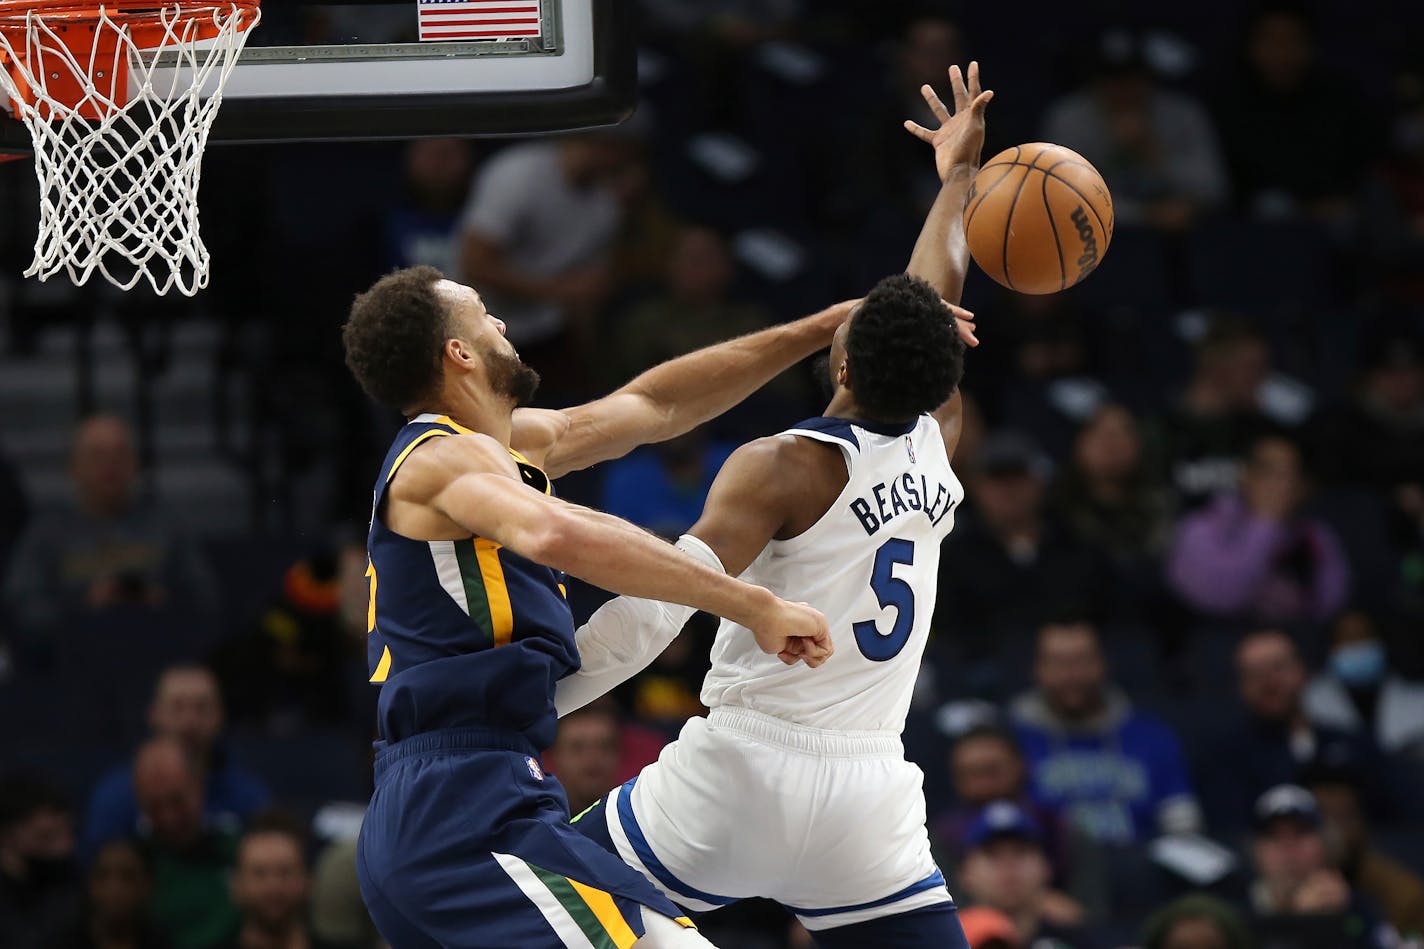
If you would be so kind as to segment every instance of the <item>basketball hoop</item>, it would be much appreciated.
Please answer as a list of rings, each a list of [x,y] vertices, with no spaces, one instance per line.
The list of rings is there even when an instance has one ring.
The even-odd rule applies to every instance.
[[[34,260],[25,275],[45,280],[62,271],[81,286],[97,271],[125,291],[145,277],[159,295],[174,287],[190,297],[208,283],[210,256],[200,237],[197,201],[203,152],[227,82],[251,29],[260,20],[259,0],[199,2],[192,0],[0,0],[0,90],[32,136],[40,200],[40,222]]]

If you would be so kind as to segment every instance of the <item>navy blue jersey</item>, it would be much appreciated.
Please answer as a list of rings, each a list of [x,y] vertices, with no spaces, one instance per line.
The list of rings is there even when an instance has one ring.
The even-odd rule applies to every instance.
[[[553,699],[555,682],[579,668],[573,624],[561,573],[528,560],[483,537],[441,541],[414,540],[394,532],[383,522],[385,490],[412,449],[431,438],[472,433],[445,416],[421,415],[400,429],[383,463],[376,486],[368,543],[370,602],[368,610],[368,656],[372,682],[382,685],[377,714],[380,738],[392,742],[433,730],[479,726],[519,731],[541,750],[554,741],[557,719]],[[553,493],[547,475],[511,450],[524,482],[539,490]]]

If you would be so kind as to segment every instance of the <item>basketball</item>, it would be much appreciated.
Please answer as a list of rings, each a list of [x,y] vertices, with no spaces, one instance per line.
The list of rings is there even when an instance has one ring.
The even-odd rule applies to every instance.
[[[1114,223],[1112,200],[1103,178],[1084,157],[1066,148],[1050,143],[1030,143],[1004,150],[984,165],[976,177],[965,212],[965,228],[968,245],[975,262],[994,280],[1009,289],[1028,294],[1045,294],[1060,291],[1079,283],[1099,265],[1110,244]]]

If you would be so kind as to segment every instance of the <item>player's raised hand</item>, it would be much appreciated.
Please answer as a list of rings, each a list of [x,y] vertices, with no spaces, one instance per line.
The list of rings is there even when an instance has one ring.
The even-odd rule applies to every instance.
[[[789,666],[800,660],[813,668],[822,664],[834,652],[826,618],[820,611],[803,602],[788,602],[777,598],[773,606],[752,630],[758,646],[764,652],[776,655]]]
[[[978,62],[971,62],[968,68],[968,82],[957,65],[949,67],[949,76],[955,107],[952,115],[929,84],[921,88],[922,95],[940,124],[937,130],[928,129],[910,120],[905,121],[904,126],[911,133],[934,147],[937,169],[942,181],[946,181],[956,168],[972,171],[978,167],[985,134],[985,108],[994,95],[991,90],[982,90]]]

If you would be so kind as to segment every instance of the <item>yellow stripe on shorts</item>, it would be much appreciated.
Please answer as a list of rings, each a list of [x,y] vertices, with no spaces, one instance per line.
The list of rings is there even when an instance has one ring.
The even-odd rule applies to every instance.
[[[570,878],[565,878],[584,901],[612,940],[619,949],[630,949],[638,939],[626,922],[611,895],[607,892],[590,887]]]

